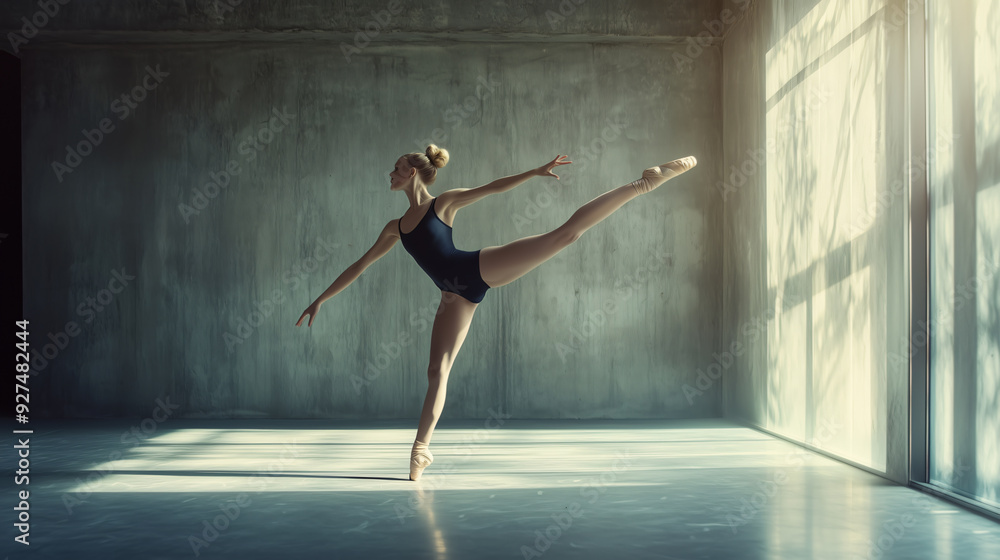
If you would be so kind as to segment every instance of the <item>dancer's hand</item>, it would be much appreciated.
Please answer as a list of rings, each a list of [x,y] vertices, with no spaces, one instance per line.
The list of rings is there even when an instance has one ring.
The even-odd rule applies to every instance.
[[[572,163],[571,161],[560,161],[564,158],[569,157],[564,155],[558,155],[556,158],[547,164],[536,169],[537,174],[540,176],[550,176],[560,178],[552,172],[553,168],[560,165],[564,165]]]
[[[296,326],[301,326],[302,323],[306,315],[310,315],[308,326],[311,327],[313,321],[322,304],[314,301],[310,306],[308,306],[296,324]]]

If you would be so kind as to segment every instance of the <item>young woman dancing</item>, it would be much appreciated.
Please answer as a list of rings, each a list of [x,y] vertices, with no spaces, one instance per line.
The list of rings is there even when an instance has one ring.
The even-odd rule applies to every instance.
[[[501,178],[480,187],[451,189],[433,198],[426,188],[435,182],[437,170],[445,166],[449,158],[448,152],[432,144],[422,153],[409,153],[399,158],[390,176],[390,189],[405,192],[411,205],[401,218],[388,221],[372,247],[356,262],[348,267],[303,313],[295,326],[300,326],[308,314],[310,327],[322,304],[343,290],[360,276],[364,270],[388,252],[398,239],[443,293],[432,327],[428,387],[410,460],[410,480],[417,480],[434,459],[427,446],[445,404],[448,376],[469,329],[474,313],[488,289],[506,285],[526,274],[580,238],[582,234],[637,196],[649,192],[668,180],[694,167],[698,161],[691,156],[644,170],[641,178],[596,197],[578,209],[564,224],[549,232],[522,238],[501,246],[492,246],[471,252],[456,249],[452,237],[452,224],[458,211],[489,195],[508,191],[535,176],[559,177],[551,172],[557,166],[570,164],[562,154],[541,167],[520,174]]]

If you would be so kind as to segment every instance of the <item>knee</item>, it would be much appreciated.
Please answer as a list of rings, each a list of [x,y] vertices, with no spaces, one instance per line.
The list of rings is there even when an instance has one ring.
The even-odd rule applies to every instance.
[[[558,229],[553,232],[555,235],[555,242],[562,247],[568,246],[578,240],[582,236],[582,232],[565,229]]]
[[[446,363],[442,362],[442,363],[431,364],[428,368],[428,372],[427,373],[429,382],[439,382],[447,380],[450,370],[450,366]]]

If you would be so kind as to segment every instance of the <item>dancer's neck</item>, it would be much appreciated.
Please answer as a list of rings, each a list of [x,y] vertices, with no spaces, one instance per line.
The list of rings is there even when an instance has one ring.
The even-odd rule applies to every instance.
[[[433,198],[425,188],[422,188],[415,192],[411,190],[405,191],[410,203],[410,208],[420,207],[428,202]]]

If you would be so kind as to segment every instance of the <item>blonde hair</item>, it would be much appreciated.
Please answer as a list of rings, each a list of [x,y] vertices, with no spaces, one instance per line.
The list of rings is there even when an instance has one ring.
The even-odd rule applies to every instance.
[[[409,153],[404,156],[408,164],[415,169],[420,174],[421,178],[426,185],[432,184],[436,179],[437,169],[445,166],[449,160],[449,155],[448,151],[433,144],[426,148],[425,153]]]

